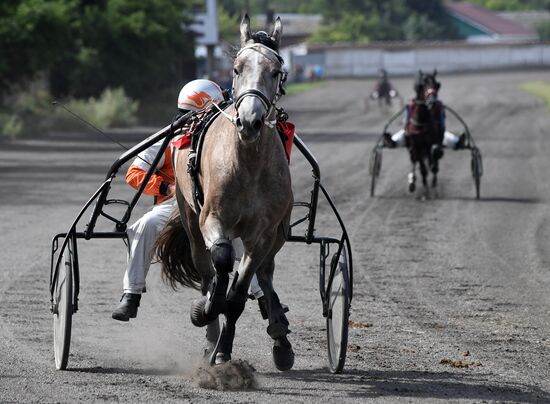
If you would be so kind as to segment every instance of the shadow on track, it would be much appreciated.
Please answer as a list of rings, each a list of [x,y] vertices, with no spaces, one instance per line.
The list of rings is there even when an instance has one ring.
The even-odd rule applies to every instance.
[[[546,202],[542,199],[538,198],[531,198],[527,197],[525,198],[503,197],[481,197],[480,199],[476,199],[475,196],[468,197],[462,196],[443,196],[439,195],[427,200],[440,201],[461,201],[481,203],[506,203],[529,204],[540,204]],[[411,199],[411,195],[404,193],[400,195],[384,195],[376,196],[375,199],[390,200],[394,200]]]
[[[488,382],[489,374],[472,374],[448,372],[376,370],[365,371],[359,370],[347,370],[345,374],[337,375],[329,373],[327,369],[311,369],[313,370],[294,371],[283,373],[269,373],[265,376],[315,383],[310,390],[315,390],[314,396],[334,397],[337,392],[350,398],[366,399],[391,396],[427,399],[463,399],[478,400],[515,401],[531,403],[541,402],[550,400],[550,394],[535,386],[502,382],[498,385]],[[263,391],[275,395],[289,393],[282,388]],[[319,394],[320,386],[326,386],[325,394]],[[307,387],[301,390],[301,394],[308,395]],[[347,386],[340,389],[339,385]]]
[[[169,368],[164,369],[152,368],[139,369],[131,368],[105,367],[95,366],[97,367],[77,368],[69,368],[65,371],[70,372],[81,373],[104,374],[124,374],[160,376],[167,375],[172,375],[177,373],[177,369]]]

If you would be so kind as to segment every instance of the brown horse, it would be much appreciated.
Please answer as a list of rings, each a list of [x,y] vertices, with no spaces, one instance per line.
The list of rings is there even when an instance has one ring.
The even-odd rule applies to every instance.
[[[176,173],[179,214],[172,219],[159,239],[157,250],[163,264],[163,274],[172,285],[180,284],[200,288],[203,296],[193,302],[191,310],[192,323],[197,326],[207,326],[207,346],[212,363],[222,363],[231,359],[236,323],[244,308],[251,279],[255,273],[268,303],[269,325],[266,332],[274,339],[273,359],[278,369],[287,370],[293,366],[294,354],[288,338],[288,322],[273,286],[274,258],[285,242],[293,200],[289,168],[282,142],[275,127],[275,105],[282,93],[283,61],[278,52],[282,31],[281,19],[277,18],[271,36],[262,31],[251,33],[249,16],[245,16],[240,26],[241,46],[234,61],[233,94],[235,98],[234,104],[217,117],[205,134],[198,178],[203,192],[203,207],[196,206],[193,194],[194,185],[188,172],[189,154],[184,151],[178,152],[176,158]],[[236,254],[231,241],[237,238],[243,239],[244,251],[238,270],[229,289],[229,274],[233,269]],[[226,321],[218,341],[218,314],[223,314]]]
[[[436,98],[441,84],[436,80],[437,71],[435,69],[432,75],[419,71],[415,80],[415,86],[416,97],[407,106],[407,120],[406,125],[407,141],[412,167],[408,177],[410,192],[414,192],[416,181],[416,164],[419,164],[425,191],[428,192],[427,183],[428,170],[432,171],[432,186],[436,187],[439,168],[439,161],[443,155],[442,141],[445,130],[444,121],[444,111],[443,104]]]

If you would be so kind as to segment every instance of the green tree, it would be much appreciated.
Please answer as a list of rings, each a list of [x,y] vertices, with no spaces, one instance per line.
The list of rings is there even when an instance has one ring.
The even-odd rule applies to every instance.
[[[499,11],[515,11],[538,10],[542,10],[547,9],[550,5],[549,0],[469,0],[469,2],[477,4],[492,10]]]
[[[450,22],[441,0],[425,0],[421,2],[412,0],[368,0],[364,1],[356,0],[344,0],[337,2],[326,0],[315,0],[322,10],[326,26],[312,39],[316,41],[338,41],[342,38],[347,41],[355,41],[359,42],[389,40],[429,40],[450,39],[458,37]]]
[[[3,0],[0,5],[0,94],[4,94],[18,84],[24,84],[41,73],[48,76],[53,96],[97,97],[106,87],[123,87],[130,96],[140,98],[160,89],[175,85],[180,85],[184,78],[191,78],[194,74],[194,43],[192,34],[186,30],[191,18],[190,11],[198,0]]]
[[[71,95],[79,97],[97,96],[104,88],[122,86],[131,97],[140,98],[160,89],[182,83],[187,65],[188,76],[192,76],[194,63],[193,53],[194,45],[191,33],[183,30],[189,23],[191,2],[183,0],[81,0],[81,4],[74,16],[79,21],[76,31],[76,39],[68,52],[64,52],[63,57],[59,58],[50,73],[51,88],[54,95]]]
[[[537,32],[541,40],[547,41],[550,40],[550,21],[546,21],[538,24],[536,27]]]
[[[55,62],[58,56],[58,52],[68,48],[73,40],[72,35],[75,21],[71,17],[77,5],[76,1],[60,0],[51,0],[47,1],[39,0],[5,0],[0,3],[0,95],[5,94],[15,87],[33,78],[40,72],[47,71]]]

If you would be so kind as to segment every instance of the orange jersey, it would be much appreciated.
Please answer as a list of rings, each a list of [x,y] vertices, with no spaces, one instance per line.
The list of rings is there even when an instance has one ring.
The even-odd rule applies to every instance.
[[[155,203],[160,203],[170,198],[161,192],[162,188],[166,191],[168,184],[175,184],[175,177],[171,157],[171,151],[169,146],[165,150],[158,163],[157,168],[150,178],[144,190],[144,194],[154,196],[155,198]],[[139,154],[128,170],[125,178],[127,183],[135,189],[139,189],[154,159],[159,151],[163,141],[161,140]]]

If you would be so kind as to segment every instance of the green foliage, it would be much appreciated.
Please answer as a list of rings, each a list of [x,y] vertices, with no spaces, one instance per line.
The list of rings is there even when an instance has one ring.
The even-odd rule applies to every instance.
[[[77,2],[69,0],[3,0],[0,4],[0,95],[17,85],[35,76],[37,72],[47,69],[52,65],[58,56],[57,52],[67,48],[72,41],[71,36],[74,21],[71,21],[71,16],[74,12]]]
[[[535,81],[531,82],[523,83],[520,87],[522,90],[533,95],[543,99],[547,108],[550,109],[550,82]]]
[[[0,141],[4,138],[8,138],[12,139],[18,136],[21,131],[23,125],[21,119],[16,114],[8,113],[4,113],[0,112]]]
[[[17,98],[10,111],[0,112],[0,135],[11,137],[15,137],[19,135],[36,136],[46,131],[57,130],[81,130],[84,124],[59,105],[55,107],[51,101],[51,97],[47,91],[42,89],[21,93]],[[122,88],[111,89],[106,88],[99,97],[90,97],[86,99],[78,99],[70,98],[62,101],[62,105],[87,121],[101,128],[124,127],[133,125],[137,123],[137,113],[140,102],[130,99]]]
[[[421,2],[410,0],[391,0],[387,1],[375,0],[366,1],[352,0],[344,0],[337,2],[326,0],[317,0],[318,4],[322,3],[322,7],[324,18],[328,25],[324,27],[313,37],[313,41],[322,42],[335,42],[344,41],[361,42],[391,40],[435,40],[456,38],[457,35],[449,21],[449,17],[443,8],[441,0],[426,0]]]
[[[439,38],[444,38],[444,28],[440,25],[433,21],[425,14],[413,13],[407,19],[403,25],[404,38],[409,41],[416,41]]]
[[[54,97],[69,96],[82,97],[97,96],[104,88],[121,86],[133,97],[141,97],[158,89],[181,84],[184,78],[189,78],[194,75],[193,36],[184,30],[190,20],[190,11],[197,0],[4,0],[0,4],[0,92],[0,96],[19,89],[39,74],[48,75]]]
[[[106,87],[122,86],[130,96],[138,98],[143,97],[158,89],[181,84],[183,78],[184,62],[193,64],[193,43],[191,35],[182,31],[182,24],[190,21],[184,12],[192,2],[181,0],[117,0],[103,1],[87,1],[79,10],[76,16],[79,21],[78,40],[74,42],[72,52],[66,52],[57,62],[51,72],[52,93],[56,96],[66,96],[87,97],[97,95]]]
[[[538,10],[542,10],[546,9],[549,5],[549,0],[469,0],[470,3],[474,3],[482,6],[489,9],[497,11],[517,11]]]
[[[240,16],[237,14],[230,14],[227,10],[222,7],[218,7],[218,21],[219,35],[221,40],[234,44],[238,43],[239,33]]]
[[[66,102],[67,108],[86,120],[101,128],[118,127],[131,126],[138,122],[136,114],[139,106],[139,101],[134,101],[127,96],[122,88],[111,89],[107,87],[98,98],[92,97],[85,100],[79,99],[72,99]],[[56,108],[52,125],[55,129],[77,129],[82,128],[82,123],[77,120],[61,108]]]
[[[322,82],[316,81],[318,82],[291,83],[289,83],[286,87],[285,92],[286,90],[286,96],[289,96],[305,92],[307,92],[321,87],[325,84]]]
[[[545,21],[540,23],[536,26],[536,28],[537,32],[541,40],[545,40],[546,41],[550,40],[550,21]]]

